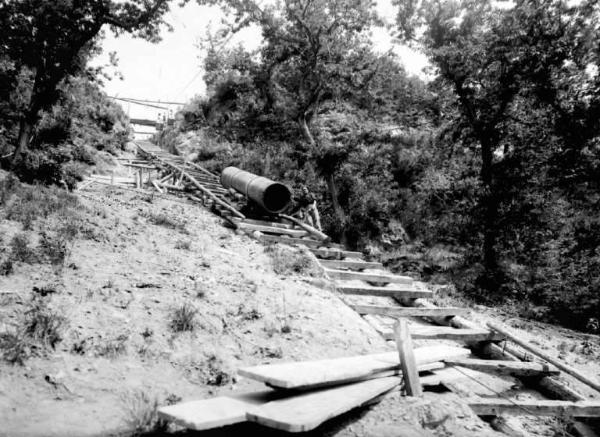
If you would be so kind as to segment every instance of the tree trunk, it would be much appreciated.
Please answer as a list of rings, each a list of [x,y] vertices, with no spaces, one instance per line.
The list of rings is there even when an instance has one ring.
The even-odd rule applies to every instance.
[[[24,115],[20,122],[18,139],[16,148],[13,154],[11,165],[13,167],[15,166],[20,156],[27,148],[29,144],[33,130],[34,126],[34,120],[36,119],[29,114]]]
[[[492,277],[495,276],[498,267],[496,249],[496,244],[498,229],[497,219],[498,211],[498,200],[493,181],[493,172],[492,168],[493,160],[493,148],[491,142],[486,139],[481,141],[482,151],[482,161],[481,178],[483,185],[484,192],[482,197],[482,201],[484,228],[483,255],[483,262],[486,273]]]
[[[344,211],[339,203],[337,189],[334,178],[334,174],[330,174],[326,176],[326,181],[332,200],[332,204],[334,212],[341,226],[342,231],[341,238],[341,243],[346,245],[347,239],[345,227],[347,219]]]
[[[300,130],[305,140],[313,147],[316,143],[312,134],[308,126],[308,123],[305,116],[303,115],[299,117],[298,122]]]

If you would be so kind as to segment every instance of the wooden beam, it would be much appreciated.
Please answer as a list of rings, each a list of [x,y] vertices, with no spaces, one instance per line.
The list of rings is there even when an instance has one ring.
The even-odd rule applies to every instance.
[[[293,217],[283,214],[279,214],[279,218],[280,217],[289,221],[290,221],[300,227],[314,236],[318,239],[324,242],[328,242],[332,239],[327,235],[315,228]]]
[[[238,370],[239,375],[248,378],[282,389],[306,390],[331,385],[359,381],[391,370],[397,375],[400,371],[400,364],[397,351],[384,353],[308,361],[268,364],[242,368]],[[465,357],[470,355],[470,351],[465,348],[440,345],[415,348],[414,353],[419,370],[422,366],[453,357]]]
[[[549,355],[538,348],[523,340],[523,339],[497,324],[489,322],[486,324],[495,331],[500,333],[528,351],[537,356],[553,364],[560,369],[597,391],[600,391],[600,383],[571,366]]]
[[[564,417],[600,417],[600,402],[584,401],[579,402],[548,400],[512,400],[501,398],[469,398],[464,400],[473,410],[476,414],[481,416],[506,414],[515,415],[555,416]]]
[[[383,283],[412,284],[413,280],[411,277],[394,275],[382,273],[367,273],[343,270],[325,269],[325,273],[332,279],[350,280],[361,280],[369,282]]]
[[[382,315],[392,317],[450,317],[465,314],[469,312],[469,310],[465,308],[444,307],[436,308],[399,307],[389,306],[363,305],[349,305],[360,314],[371,314]]]
[[[441,339],[467,342],[480,341],[489,341],[498,340],[502,338],[493,332],[483,329],[459,329],[450,327],[436,326],[414,326],[410,328],[413,339],[426,340]],[[383,335],[386,340],[393,340],[394,336],[393,332],[384,332]]]
[[[278,227],[286,229],[293,229],[293,226],[288,224],[281,223],[262,220],[251,219],[247,218],[246,219],[234,218],[234,221],[265,226],[276,227]]]
[[[277,227],[266,226],[249,223],[243,221],[239,221],[236,225],[240,228],[252,231],[259,231],[264,233],[268,233],[282,235],[286,235],[290,236],[294,238],[298,238],[303,237],[308,235],[307,231],[302,230],[288,229]]]
[[[261,241],[270,242],[293,245],[304,245],[310,247],[317,248],[322,246],[326,246],[327,244],[317,240],[309,239],[286,237],[271,235],[262,235],[260,238]]]
[[[381,296],[409,298],[417,298],[430,297],[432,296],[432,292],[428,290],[421,290],[410,287],[397,288],[395,287],[382,287],[360,286],[353,286],[337,284],[335,287],[338,292],[345,294],[356,295]]]
[[[492,372],[496,374],[518,376],[529,376],[556,375],[561,372],[555,366],[543,363],[527,362],[518,362],[498,360],[491,360],[467,358],[451,358],[444,361],[448,364],[486,372]]]
[[[350,251],[341,250],[336,248],[319,248],[321,249],[314,248],[309,249],[319,258],[332,259],[354,258],[358,259],[362,259],[364,255],[360,252]]]
[[[324,422],[353,409],[361,406],[396,387],[400,381],[396,376],[386,378],[379,378],[341,386],[303,393],[293,397],[270,402],[249,410],[247,414],[248,420],[256,422],[265,426],[290,432],[307,432],[317,427]]]
[[[334,269],[364,270],[365,269],[382,269],[383,265],[378,262],[359,261],[345,260],[324,260],[326,259],[320,261],[320,264],[324,267]]]
[[[421,397],[423,393],[422,388],[419,382],[419,377],[413,349],[412,341],[407,322],[405,319],[401,319],[396,322],[394,328],[396,344],[398,349],[399,357],[406,393],[410,396]]]

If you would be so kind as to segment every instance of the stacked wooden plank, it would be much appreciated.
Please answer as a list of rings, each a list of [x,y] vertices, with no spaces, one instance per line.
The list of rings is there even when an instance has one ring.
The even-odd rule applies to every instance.
[[[396,351],[370,355],[301,362],[262,365],[240,369],[239,374],[269,385],[272,389],[243,394],[189,402],[159,408],[158,413],[161,418],[195,430],[202,430],[246,421],[250,421],[289,432],[304,432],[314,429],[329,419],[366,404],[400,384],[400,363]],[[471,353],[465,348],[442,346],[415,348],[415,355],[419,371],[428,371],[444,366],[440,361],[464,358]]]

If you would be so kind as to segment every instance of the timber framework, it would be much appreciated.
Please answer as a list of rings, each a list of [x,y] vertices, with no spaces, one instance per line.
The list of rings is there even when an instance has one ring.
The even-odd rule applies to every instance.
[[[460,395],[476,414],[485,418],[496,430],[512,435],[522,435],[503,421],[505,415],[557,416],[573,418],[572,434],[587,437],[596,435],[587,422],[596,423],[600,413],[600,401],[591,401],[567,383],[571,377],[600,393],[600,384],[595,379],[552,357],[520,338],[516,333],[496,324],[479,325],[464,317],[470,313],[466,308],[436,306],[431,301],[433,294],[409,277],[390,274],[380,263],[366,260],[362,253],[346,250],[323,233],[290,216],[275,213],[267,217],[248,217],[240,211],[246,196],[221,185],[219,177],[201,166],[169,153],[148,142],[137,142],[139,159],[128,160],[125,164],[136,171],[133,180],[111,176],[93,176],[80,187],[95,182],[149,189],[163,194],[174,193],[201,204],[223,218],[240,233],[268,244],[277,243],[307,247],[314,255],[337,296],[361,316],[395,347],[390,352],[341,358],[246,367],[239,370],[239,375],[265,383],[268,387],[260,392],[236,394],[160,407],[159,416],[189,429],[202,430],[248,421],[290,432],[303,432],[313,430],[326,421],[355,408],[366,405],[401,385],[408,395],[419,396],[423,387],[441,386]],[[482,374],[492,377],[510,375],[540,393],[539,399],[519,400],[519,396],[506,396],[483,383]],[[426,345],[412,347],[413,340]]]

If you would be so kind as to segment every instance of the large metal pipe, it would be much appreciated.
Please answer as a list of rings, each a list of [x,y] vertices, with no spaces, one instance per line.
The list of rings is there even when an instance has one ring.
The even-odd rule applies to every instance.
[[[227,167],[221,172],[220,181],[223,186],[228,189],[232,188],[254,201],[268,212],[275,214],[285,211],[291,203],[292,194],[288,187],[285,185],[240,169],[235,167]]]

